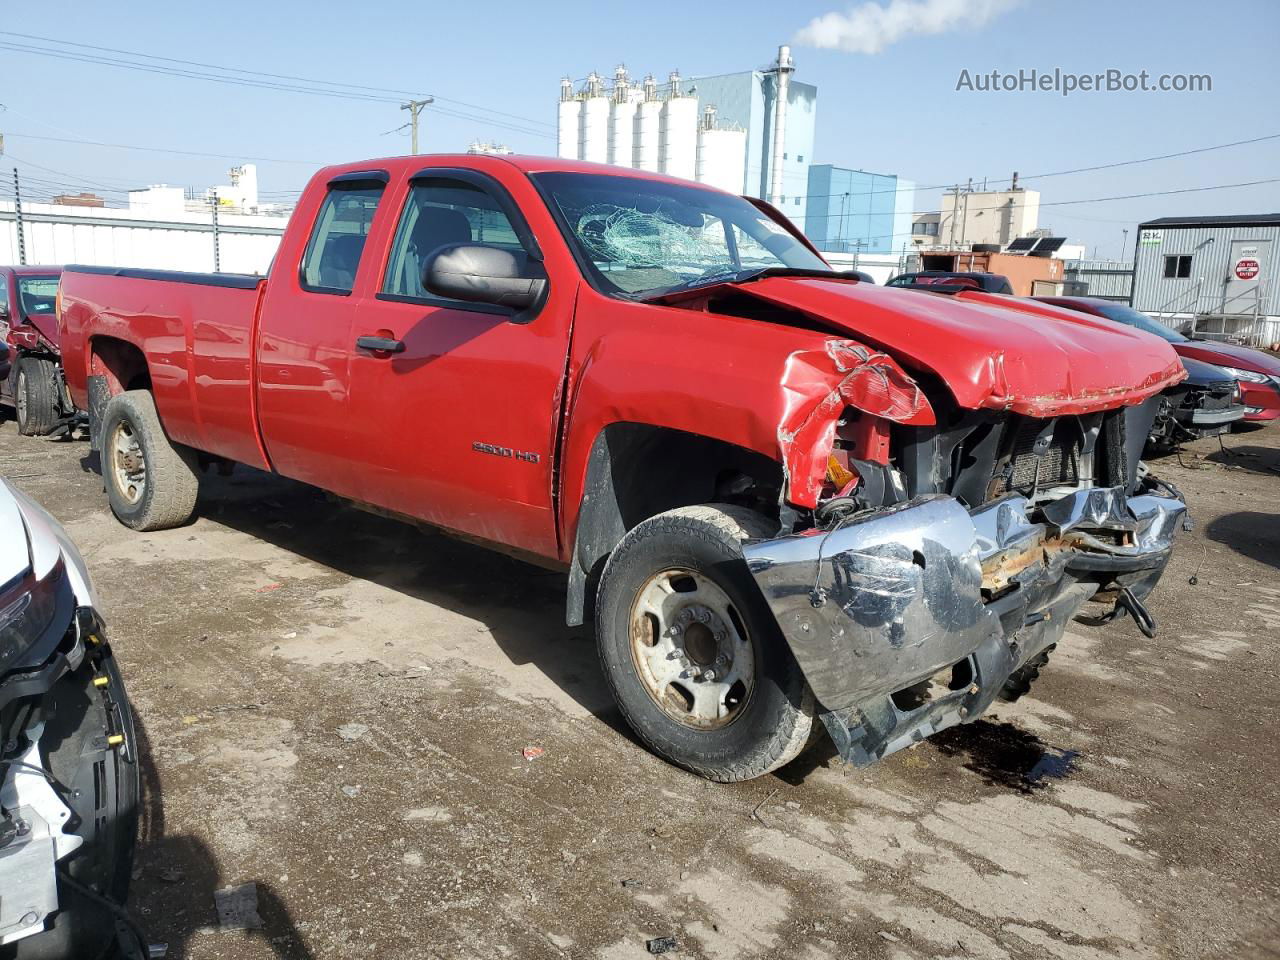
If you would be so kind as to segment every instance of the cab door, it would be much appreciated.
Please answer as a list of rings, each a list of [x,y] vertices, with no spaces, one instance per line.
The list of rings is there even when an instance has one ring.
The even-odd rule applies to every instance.
[[[538,243],[509,193],[495,177],[472,170],[433,168],[409,180],[376,294],[361,300],[352,334],[351,387],[352,420],[363,430],[353,447],[360,499],[483,539],[550,557],[558,555],[553,500],[554,449],[575,284],[552,282],[543,304],[534,315],[516,315],[508,308],[442,299],[424,290],[421,274],[428,256],[445,245],[473,243],[499,246],[522,258],[543,259]]]
[[[318,210],[310,230],[300,229],[289,247],[279,250],[262,306],[257,348],[257,398],[263,442],[274,470],[284,475],[347,496],[355,496],[357,486],[351,462],[352,443],[364,432],[352,420],[350,401],[350,367],[353,351],[352,330],[358,303],[357,280],[376,256],[365,249],[377,222],[390,176],[383,170],[342,173],[316,189],[323,193],[309,208]]]

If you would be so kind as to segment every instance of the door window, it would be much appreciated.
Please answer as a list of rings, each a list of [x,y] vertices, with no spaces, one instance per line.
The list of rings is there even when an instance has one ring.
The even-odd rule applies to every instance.
[[[422,271],[430,255],[442,247],[455,244],[484,244],[508,250],[523,264],[527,258],[526,252],[510,220],[495,198],[481,187],[445,178],[433,178],[414,182],[400,219],[382,287],[383,295],[436,302],[442,300],[429,294],[422,283]],[[468,304],[467,309],[479,309],[475,304]]]
[[[302,263],[301,284],[304,289],[315,292],[343,295],[351,293],[365,243],[384,188],[382,184],[365,181],[332,185],[319,213]]]

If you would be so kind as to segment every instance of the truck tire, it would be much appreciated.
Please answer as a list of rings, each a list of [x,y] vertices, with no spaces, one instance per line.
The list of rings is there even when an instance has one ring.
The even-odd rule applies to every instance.
[[[14,391],[15,415],[19,433],[26,436],[42,436],[52,431],[58,422],[56,366],[48,360],[32,357],[24,357],[18,360]]]
[[[196,457],[192,451],[169,440],[159,419],[151,392],[144,390],[132,390],[113,396],[104,411],[100,428],[102,473],[111,509],[119,521],[134,530],[151,531],[172,528],[186,523],[194,513],[199,487]]]
[[[733,782],[761,776],[789,762],[804,749],[813,726],[814,698],[741,554],[742,541],[772,535],[777,526],[752,510],[728,504],[708,504],[671,510],[637,524],[613,551],[602,573],[596,607],[597,641],[604,673],[619,709],[639,738],[656,754],[674,764],[714,781]]]

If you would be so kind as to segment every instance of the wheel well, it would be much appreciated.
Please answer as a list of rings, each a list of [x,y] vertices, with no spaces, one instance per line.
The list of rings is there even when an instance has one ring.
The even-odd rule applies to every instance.
[[[141,349],[129,342],[111,337],[93,337],[90,346],[91,354],[89,374],[105,376],[112,396],[128,390],[151,388],[151,377],[145,356]]]
[[[606,558],[629,530],[650,517],[674,508],[710,502],[726,502],[744,504],[776,518],[783,479],[781,464],[774,459],[723,440],[672,429],[636,423],[618,423],[607,426],[597,437],[589,454],[586,481],[579,515],[570,572],[566,619],[571,626],[583,624]]]

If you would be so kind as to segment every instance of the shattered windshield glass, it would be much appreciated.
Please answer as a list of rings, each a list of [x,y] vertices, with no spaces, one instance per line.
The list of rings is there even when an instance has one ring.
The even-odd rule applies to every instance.
[[[774,268],[829,270],[827,265],[774,220],[742,198],[702,188],[631,177],[594,174],[550,173],[532,177],[566,221],[570,240],[602,289],[641,300],[673,290],[728,279],[744,272]]]

